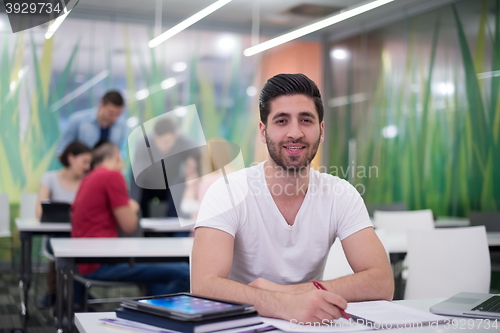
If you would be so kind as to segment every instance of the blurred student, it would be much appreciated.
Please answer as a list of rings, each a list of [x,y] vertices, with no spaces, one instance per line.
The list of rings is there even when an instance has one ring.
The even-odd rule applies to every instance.
[[[142,164],[150,160],[150,151],[155,156],[161,156],[167,161],[166,166],[166,173],[169,183],[185,177],[184,167],[188,158],[191,156],[198,165],[199,161],[199,153],[193,140],[178,131],[175,122],[171,119],[167,117],[163,117],[155,123],[153,134],[148,136],[149,149],[144,149],[144,146],[139,146],[135,153],[134,159],[132,163],[135,170],[134,165]],[[150,217],[149,206],[150,202],[155,198],[167,201],[167,216],[172,217],[178,216],[168,188],[165,190],[166,184],[165,184],[163,168],[161,163],[158,162],[153,164],[139,175],[134,174],[134,181],[131,182],[131,190],[133,198],[139,201],[143,217]]]
[[[72,207],[72,237],[105,237],[114,238],[118,237],[118,227],[126,233],[133,233],[138,225],[137,213],[140,209],[137,202],[129,198],[125,180],[120,172],[123,166],[119,149],[116,145],[110,142],[105,142],[96,147],[93,151],[93,160],[95,167],[82,182]],[[105,264],[79,264],[78,269],[80,274],[88,278],[98,280],[135,282],[148,285],[148,295],[158,295],[178,292],[189,291],[189,267],[187,263],[136,263],[133,268],[126,263],[109,265]],[[75,293],[75,299],[78,303],[80,294]]]
[[[41,202],[48,200],[58,202],[73,203],[82,179],[90,167],[92,156],[90,148],[79,142],[73,142],[68,145],[59,158],[63,168],[59,170],[51,171],[45,173],[42,178],[37,197],[36,215],[37,219],[41,219],[42,211]],[[39,303],[39,307],[49,307],[55,303],[56,283],[55,265],[53,261],[48,263],[47,283],[47,292],[43,299]]]
[[[58,157],[68,144],[73,141],[79,141],[90,147],[94,147],[99,141],[109,141],[115,143],[118,147],[122,147],[128,134],[128,130],[125,119],[121,116],[125,105],[124,100],[120,93],[116,91],[108,91],[102,98],[97,109],[93,109],[77,112],[70,117],[66,128],[61,137],[56,153]]]

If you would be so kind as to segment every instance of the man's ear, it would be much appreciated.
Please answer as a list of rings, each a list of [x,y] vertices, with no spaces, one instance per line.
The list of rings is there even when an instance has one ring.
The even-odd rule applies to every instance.
[[[266,136],[265,134],[266,126],[261,120],[259,123],[259,130],[261,138],[261,142],[264,143],[266,143]]]
[[[320,143],[323,143],[324,139],[324,121],[322,121],[320,125]]]

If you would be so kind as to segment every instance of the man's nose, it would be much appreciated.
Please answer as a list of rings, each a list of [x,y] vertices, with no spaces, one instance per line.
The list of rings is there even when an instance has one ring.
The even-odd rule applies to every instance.
[[[292,121],[289,127],[289,130],[287,134],[288,137],[294,139],[294,140],[303,137],[304,134],[303,133],[301,129],[298,121]]]

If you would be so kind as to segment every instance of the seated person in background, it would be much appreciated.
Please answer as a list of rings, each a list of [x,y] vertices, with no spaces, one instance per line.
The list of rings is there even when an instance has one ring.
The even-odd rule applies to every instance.
[[[189,157],[193,158],[195,163],[199,165],[199,156],[196,149],[190,149],[196,147],[196,143],[186,135],[178,131],[177,126],[174,120],[168,117],[163,117],[155,123],[153,134],[148,134],[148,141],[150,149],[153,154],[162,156],[168,160],[168,164],[167,177],[169,182],[176,181],[185,177],[183,167]],[[143,217],[150,217],[149,206],[154,197],[160,199],[161,201],[166,200],[167,206],[166,217],[178,217],[170,191],[166,186],[162,165],[161,163],[155,163],[149,167],[147,171],[139,175],[134,174],[134,178],[131,182],[131,196],[139,201]],[[131,163],[142,163],[150,160],[150,152],[142,147],[138,148],[135,153],[134,159]],[[140,188],[137,184],[141,184]]]
[[[95,167],[82,182],[72,206],[72,237],[118,237],[118,230],[119,226],[125,233],[132,233],[138,226],[137,214],[139,207],[136,201],[129,199],[125,180],[120,172],[123,166],[119,149],[116,145],[110,142],[103,142],[93,150],[93,162]],[[138,282],[147,286],[149,295],[157,295],[189,291],[189,265],[185,263],[138,263],[131,267],[126,262],[112,265],[86,264],[79,264],[78,269],[81,275],[88,278],[98,280]],[[79,292],[75,292],[75,299],[78,303]]]
[[[280,74],[268,80],[260,94],[260,140],[267,145],[269,159],[257,165],[227,175],[227,180],[219,179],[208,190],[201,204],[196,224],[192,261],[192,289],[195,294],[253,304],[260,315],[302,322],[320,322],[341,317],[338,307],[345,309],[348,301],[392,300],[394,285],[391,268],[385,251],[374,231],[362,198],[355,188],[345,180],[311,169],[310,165],[324,136],[323,108],[319,90],[313,81],[302,74]],[[336,237],[340,238],[347,259],[355,274],[324,282],[325,290],[317,290],[311,281],[321,279],[330,248]]]
[[[90,167],[92,156],[90,148],[80,142],[74,141],[66,147],[59,158],[63,168],[59,170],[49,171],[43,175],[39,189],[37,198],[36,215],[37,219],[41,219],[42,211],[41,202],[48,200],[58,202],[73,203],[77,191],[80,185],[81,180]],[[56,284],[55,263],[52,261],[48,263],[47,284],[47,292],[43,299],[39,303],[39,307],[49,307],[55,303]],[[49,252],[52,252],[49,247]]]

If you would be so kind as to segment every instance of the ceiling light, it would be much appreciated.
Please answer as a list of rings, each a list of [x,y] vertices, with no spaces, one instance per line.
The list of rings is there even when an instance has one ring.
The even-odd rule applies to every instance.
[[[174,86],[177,82],[178,81],[174,78],[169,78],[161,82],[161,88],[163,89],[167,89]]]
[[[388,125],[382,129],[382,136],[385,138],[390,139],[395,138],[398,134],[398,130],[396,126],[394,125]]]
[[[247,95],[251,97],[255,96],[257,92],[257,89],[253,86],[249,86],[246,90]]]
[[[232,1],[233,0],[219,0],[195,14],[160,35],[151,40],[148,44],[149,48],[153,48],[180,32],[184,30],[205,17]]]
[[[223,37],[218,40],[217,45],[220,50],[225,52],[232,51],[236,43],[234,38],[230,37]]]
[[[149,90],[147,89],[141,89],[143,90],[138,91],[135,96],[137,100],[142,100],[148,97],[149,95]]]
[[[172,70],[175,72],[180,72],[184,71],[187,67],[187,64],[184,62],[177,62],[172,65]]]
[[[311,33],[337,23],[358,15],[393,1],[395,0],[376,0],[352,9],[344,11],[317,22],[298,29],[264,42],[251,47],[244,50],[244,56],[251,56],[271,48]]]
[[[50,39],[62,23],[69,14],[71,11],[71,10],[67,12],[66,13],[59,16],[50,24],[47,31],[45,35],[46,40]]]
[[[334,59],[342,60],[347,58],[348,54],[346,50],[340,49],[335,49],[331,51],[331,57],[336,58]]]
[[[455,89],[454,85],[451,83],[441,83],[438,85],[438,89],[441,94],[446,95],[451,95],[454,93]]]
[[[139,122],[139,121],[137,117],[131,117],[127,119],[127,125],[129,128],[133,128],[137,126]]]

